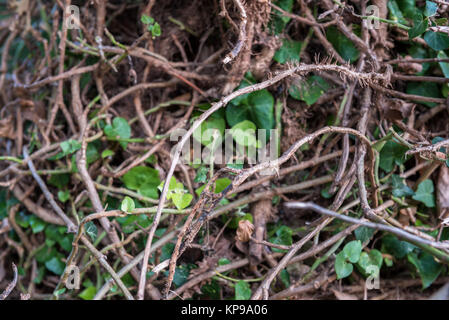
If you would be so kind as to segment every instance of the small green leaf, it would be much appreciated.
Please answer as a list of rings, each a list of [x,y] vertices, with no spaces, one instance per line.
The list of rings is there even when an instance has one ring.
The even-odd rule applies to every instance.
[[[400,178],[400,176],[396,175],[392,175],[392,179],[393,193],[392,191],[393,196],[401,198],[402,197],[412,196],[414,195],[414,191],[403,182],[404,179]]]
[[[300,83],[296,85],[295,84],[291,85],[289,89],[289,93],[291,97],[298,100],[305,101],[307,105],[311,105],[318,101],[318,99],[331,87],[322,77],[318,76],[312,76],[307,79],[306,83]]]
[[[49,260],[50,261],[45,262],[45,265],[48,270],[58,275],[62,275],[63,271],[64,271],[65,265],[59,258],[55,257],[54,257]]]
[[[200,142],[205,146],[207,146],[213,142],[216,147],[222,140],[224,133],[226,125],[225,120],[219,116],[215,116],[210,118],[200,124],[202,125],[193,132],[193,136],[196,140]]]
[[[135,204],[133,199],[128,196],[125,196],[121,203],[121,210],[125,212],[130,213],[135,209]]]
[[[337,279],[341,279],[347,277],[351,274],[353,270],[353,266],[351,263],[347,262],[345,254],[342,250],[336,257],[335,264],[335,271],[337,275]]]
[[[82,291],[78,296],[84,300],[92,300],[97,292],[97,290],[95,286],[90,286]]]
[[[32,232],[35,234],[40,232],[43,231],[46,225],[46,223],[35,215],[31,215],[29,218],[28,222],[32,229]]]
[[[388,234],[382,238],[382,244],[383,248],[382,252],[385,252],[384,249],[388,252],[390,253],[397,258],[400,259],[404,258],[408,253],[412,252],[414,248],[416,248],[414,245],[409,243],[405,241],[400,240],[395,236]]]
[[[392,171],[394,164],[399,165],[405,162],[405,153],[408,149],[408,148],[395,142],[390,140],[385,144],[380,153],[380,160],[379,164],[380,168],[388,173]]]
[[[181,210],[189,206],[189,205],[193,199],[193,196],[189,193],[179,192],[175,192],[172,196],[171,198],[178,210]]]
[[[449,37],[447,34],[439,32],[438,32],[429,31],[425,33],[424,38],[424,39],[429,46],[434,50],[438,51],[443,50],[445,50],[449,48]]]
[[[233,138],[237,143],[238,144],[244,146],[256,146],[257,144],[256,131],[256,126],[253,122],[246,120],[243,121],[235,125],[231,128],[231,134]]]
[[[59,200],[63,203],[64,203],[70,198],[70,194],[68,190],[64,190],[66,191],[58,191],[58,194],[57,195]]]
[[[350,40],[338,30],[335,26],[332,26],[327,29],[326,36],[329,41],[334,47],[344,60],[354,62],[359,58],[360,53],[351,40]]]
[[[435,206],[434,185],[432,180],[428,179],[423,181],[418,185],[418,188],[415,194],[412,198],[415,200],[422,202],[427,207],[432,208],[436,207]]]
[[[413,19],[414,24],[412,28],[408,30],[409,38],[412,39],[419,36],[425,32],[427,28],[428,24],[428,20],[423,18],[422,14],[417,12]]]
[[[194,182],[198,183],[202,183],[206,182],[207,178],[207,175],[209,171],[207,167],[203,166],[200,166],[197,171],[196,176],[194,180]]]
[[[240,280],[235,285],[235,300],[249,300],[251,297],[251,293],[252,293],[249,285],[247,282]]]
[[[443,270],[443,266],[437,262],[433,256],[429,254],[424,252],[419,256],[415,253],[409,253],[407,257],[409,262],[413,264],[417,269],[422,281],[422,285],[423,289],[427,288],[436,280],[439,275]]]
[[[95,226],[94,222],[90,221],[85,224],[85,231],[88,236],[93,240],[91,241],[95,241],[95,240],[97,236],[98,231],[96,226]]]
[[[274,60],[282,64],[286,63],[287,62],[299,62],[300,60],[300,53],[302,45],[302,43],[301,42],[292,40],[284,39],[283,42],[282,46],[277,50],[273,58],[273,60]]]
[[[104,158],[106,158],[114,155],[114,151],[110,150],[111,149],[107,149],[105,150],[101,153],[101,157]]]
[[[421,96],[428,97],[440,98],[441,96],[439,88],[437,84],[433,82],[409,82],[407,85],[406,91],[408,94],[412,94]],[[430,102],[415,101],[421,104],[425,105],[431,108],[436,106],[436,103]]]
[[[158,170],[151,168],[143,166],[138,166],[133,168],[129,171],[123,176],[123,181],[125,185],[128,189],[135,190],[142,195],[147,196],[153,198],[158,198],[157,188],[160,183],[159,175]]]
[[[369,252],[370,253],[363,252],[361,253],[359,261],[357,262],[357,266],[362,272],[365,276],[368,276],[372,271],[370,273],[370,267],[374,266],[375,268],[376,266],[379,271],[381,267],[383,260],[382,254],[379,250],[374,249]]]
[[[109,125],[105,126],[104,131],[106,135],[107,136],[111,138],[120,138],[127,139],[131,137],[131,129],[126,119],[119,117],[117,117],[113,119],[112,125]],[[127,142],[120,141],[120,145],[125,149],[127,145]]]
[[[354,240],[346,244],[343,250],[345,256],[351,263],[355,263],[359,260],[362,248],[362,246],[361,241],[358,240]]]
[[[269,241],[276,244],[290,246],[292,245],[292,236],[293,232],[292,229],[286,226],[281,226],[275,230],[277,231],[275,232],[276,236],[271,238],[270,239]],[[275,248],[271,249],[275,252],[286,252],[286,250],[279,249]]]
[[[426,1],[426,6],[424,11],[424,15],[427,17],[431,17],[435,15],[437,13],[438,9],[438,4],[431,1]]]
[[[141,18],[141,22],[144,24],[148,25],[154,23],[154,18],[150,17],[147,15],[142,15]]]

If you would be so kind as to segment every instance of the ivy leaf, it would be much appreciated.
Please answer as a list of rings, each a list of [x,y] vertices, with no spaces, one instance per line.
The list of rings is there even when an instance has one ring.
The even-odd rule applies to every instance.
[[[226,109],[226,120],[231,127],[245,120],[249,120],[256,124],[257,128],[267,130],[267,138],[269,135],[269,130],[274,128],[275,124],[274,115],[274,99],[271,93],[268,90],[264,89],[249,94],[245,99],[239,101],[238,104],[230,103]]]
[[[85,289],[78,295],[81,299],[86,300],[92,300],[97,292],[97,290],[95,286],[89,286],[89,287]]]
[[[431,1],[426,1],[426,6],[424,11],[424,15],[427,17],[431,17],[435,15],[437,13],[438,9],[438,4]]]
[[[270,239],[269,241],[273,243],[282,245],[291,246],[292,244],[292,235],[293,231],[289,227],[285,226],[281,226],[275,231],[276,236],[271,238]],[[286,250],[279,249],[275,248],[271,249],[275,252],[286,252]]]
[[[362,226],[362,227],[357,228],[354,232],[354,234],[357,240],[360,240],[363,244],[366,240],[367,241],[372,237],[374,233],[374,229]]]
[[[59,258],[55,257],[54,257],[49,260],[45,262],[45,265],[48,270],[58,275],[62,275],[63,271],[64,271],[65,265]]]
[[[443,50],[445,50],[449,48],[449,37],[447,34],[439,32],[438,32],[429,31],[425,33],[424,38],[424,39],[429,46],[434,50],[438,51]]]
[[[422,202],[427,207],[432,208],[436,207],[435,206],[434,185],[432,180],[428,179],[427,179],[423,181],[418,185],[418,188],[415,194],[412,198],[415,200]]]
[[[253,122],[246,120],[243,121],[235,125],[231,128],[231,134],[236,143],[242,146],[256,146],[257,144],[256,131],[256,126]]]
[[[425,32],[427,28],[428,24],[428,20],[423,18],[423,15],[420,13],[416,13],[414,17],[413,18],[413,27],[408,30],[409,38],[412,39],[419,36]]]
[[[131,129],[126,119],[119,117],[117,117],[113,119],[112,125],[107,125],[105,126],[104,131],[106,135],[107,136],[111,138],[120,138],[127,139],[131,137]],[[126,150],[127,142],[120,141],[120,145]]]
[[[402,197],[412,196],[414,195],[414,191],[403,182],[404,179],[400,178],[400,176],[394,174],[393,176],[392,174],[392,182],[393,190],[392,192],[393,196],[401,198]]]
[[[301,83],[297,85],[291,85],[289,89],[289,93],[291,97],[298,100],[305,101],[308,106],[313,104],[331,87],[321,76],[313,76],[309,77],[305,83]]]
[[[171,198],[178,210],[181,210],[189,206],[189,205],[193,199],[193,196],[189,193],[179,192],[175,192],[172,196]]]
[[[347,277],[351,274],[353,270],[353,266],[351,263],[347,262],[345,254],[342,250],[336,257],[335,264],[335,270],[337,275],[337,279],[341,279]]]
[[[85,224],[85,231],[88,236],[93,240],[91,241],[95,241],[97,237],[98,230],[93,221],[90,221]]]
[[[70,198],[70,194],[68,190],[64,190],[66,191],[58,191],[57,195],[59,200],[63,203],[64,203]]]
[[[35,215],[31,215],[28,221],[33,233],[35,234],[40,232],[44,230],[46,225],[46,223]]]
[[[159,175],[157,170],[155,169],[143,166],[138,166],[133,168],[129,171],[123,176],[123,181],[125,185],[128,189],[135,190],[142,195],[147,196],[153,198],[157,198],[158,196],[157,188],[160,183]]]
[[[249,285],[247,282],[240,280],[235,285],[235,300],[249,300],[251,297],[251,293],[252,293]]]
[[[422,281],[422,285],[423,289],[428,288],[437,278],[442,271],[444,267],[436,261],[433,256],[425,252],[419,256],[415,253],[409,253],[407,257],[409,262],[413,264],[417,269]]]
[[[395,0],[391,0],[387,2],[387,7],[388,5],[389,12],[392,17],[392,20],[397,21],[403,24],[406,24],[407,22],[404,18],[403,14]]]
[[[359,58],[360,53],[353,43],[334,26],[332,26],[327,29],[326,37],[343,59],[347,61],[354,62]]]
[[[57,154],[56,155],[49,158],[49,160],[57,160],[62,158],[75,152],[80,149],[81,149],[81,143],[75,140],[71,139],[70,140],[64,141],[60,143],[60,147],[62,151]]]
[[[400,240],[395,236],[388,234],[382,238],[382,245],[384,249],[382,249],[382,253],[386,251],[390,253],[397,258],[400,259],[404,258],[406,255],[414,250],[415,246],[405,241]]]
[[[357,262],[357,266],[365,276],[372,274],[372,270],[371,269],[373,266],[377,268],[377,270],[380,270],[383,260],[382,254],[379,250],[374,249],[369,252],[370,253],[363,252],[361,253],[359,261]]]
[[[343,250],[344,255],[350,262],[355,263],[359,260],[361,254],[362,246],[361,241],[357,240],[355,240],[346,244]]]
[[[286,25],[291,19],[291,18],[283,16],[282,13],[276,10],[273,10],[274,15],[275,15],[273,19],[270,20],[270,30],[276,35],[278,35],[283,32],[284,29]],[[277,6],[284,10],[288,12],[292,12],[293,4],[293,0],[280,0],[276,1],[273,1]]]
[[[392,172],[394,164],[401,165],[405,160],[405,153],[408,149],[404,146],[390,140],[386,142],[384,146],[380,152],[380,160],[379,164],[380,168],[387,172]]]
[[[135,204],[133,199],[128,196],[125,196],[121,203],[121,209],[123,212],[130,213],[135,209]]]
[[[203,166],[202,166],[198,168],[195,179],[194,180],[195,183],[202,183],[206,182],[207,178],[208,171],[209,171],[207,167]]]
[[[144,24],[148,25],[154,23],[155,19],[147,15],[142,15],[141,18],[141,22]]]
[[[406,93],[411,94],[418,95],[426,97],[431,97],[440,98],[441,96],[439,88],[437,84],[433,82],[409,82],[406,89]],[[427,102],[417,101],[416,102],[427,106],[431,108],[436,106],[436,103],[431,102]]]
[[[302,45],[302,43],[301,42],[292,40],[284,39],[283,42],[282,46],[277,50],[273,58],[273,59],[281,64],[285,64],[286,62],[290,62],[294,61],[299,62],[300,60],[300,53]]]
[[[193,136],[196,140],[200,142],[205,146],[207,146],[213,142],[214,142],[214,145],[218,145],[221,141],[225,130],[226,124],[224,119],[216,116],[212,116],[212,117],[202,123],[199,128],[194,131]]]
[[[446,78],[449,78],[449,63],[447,62],[439,62],[439,65],[443,73]],[[444,51],[440,51],[437,56],[437,58],[442,59],[447,59],[448,57]]]

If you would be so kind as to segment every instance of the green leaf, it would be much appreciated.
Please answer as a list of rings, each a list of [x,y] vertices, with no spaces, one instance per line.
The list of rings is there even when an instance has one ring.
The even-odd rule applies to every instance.
[[[417,269],[422,281],[422,285],[423,289],[428,288],[437,278],[442,271],[444,267],[436,261],[433,256],[425,252],[419,256],[415,253],[409,253],[407,257],[409,262],[413,264]]]
[[[104,158],[106,158],[114,155],[114,151],[110,150],[111,149],[107,149],[105,150],[101,153],[101,157]]]
[[[135,190],[142,195],[147,196],[153,198],[158,198],[157,188],[160,183],[159,174],[157,170],[155,169],[143,166],[138,166],[133,168],[129,171],[123,176],[123,181],[125,185],[128,189]]]
[[[247,220],[253,223],[253,216],[249,213],[247,213],[242,216],[235,217],[229,222],[228,227],[232,229],[237,229],[238,227],[239,221],[243,220]],[[228,219],[223,216],[223,220],[224,222]]]
[[[355,236],[356,239],[361,241],[363,244],[366,240],[367,242],[372,237],[374,233],[374,229],[362,226],[362,227],[357,228],[354,232]]]
[[[235,300],[249,300],[251,297],[251,293],[252,293],[249,285],[247,282],[240,280],[235,285]]]
[[[402,197],[412,196],[414,195],[414,191],[404,183],[404,179],[403,179],[399,177],[401,176],[393,174],[395,175],[392,175],[392,182],[393,190],[392,192],[393,196],[401,198]]]
[[[160,25],[156,22],[155,24],[151,26],[151,30],[150,27],[148,27],[150,32],[152,33],[152,36],[153,38],[158,37],[161,35],[161,29]]]
[[[406,89],[406,93],[411,94],[427,97],[429,97],[440,98],[441,96],[439,88],[437,84],[433,82],[409,82]],[[416,102],[427,106],[432,108],[432,107],[436,106],[436,103],[431,102],[427,102],[417,101]]]
[[[154,23],[154,18],[151,17],[147,15],[142,15],[141,17],[141,21],[142,23],[147,25],[150,24]]]
[[[439,62],[439,65],[443,73],[446,78],[449,78],[449,63],[447,62]],[[442,59],[447,59],[448,57],[444,51],[439,51],[437,58]]]
[[[28,222],[32,229],[32,232],[35,234],[40,232],[43,231],[46,225],[46,223],[35,215],[31,215],[29,218]]]
[[[407,254],[413,251],[416,247],[412,244],[408,243],[409,242],[399,240],[397,237],[389,234],[386,234],[382,239],[382,245],[385,250],[390,253],[397,258],[400,259],[404,258]],[[381,251],[385,252],[384,250]]]
[[[290,277],[289,272],[285,269],[283,269],[280,273],[280,278],[286,289],[290,287]]]
[[[275,125],[274,114],[274,99],[271,93],[267,90],[260,90],[251,93],[248,97],[248,103],[250,107],[251,119],[247,119],[253,121],[259,129],[263,129],[268,130],[273,129]]]
[[[275,230],[277,231],[275,232],[276,236],[271,238],[270,239],[269,241],[276,244],[290,246],[292,245],[292,235],[293,231],[289,227],[285,226],[281,226]],[[275,248],[271,249],[275,252],[286,252],[286,250],[279,249]]]
[[[392,171],[394,164],[399,165],[405,162],[405,152],[409,149],[402,145],[390,140],[384,146],[380,152],[380,160],[379,164],[380,168],[388,173]]]
[[[97,290],[95,286],[90,286],[82,291],[78,296],[84,300],[92,300],[97,292]]]
[[[95,241],[97,237],[98,230],[93,221],[90,221],[85,224],[85,230],[86,234],[90,237],[92,241]]]
[[[422,202],[427,207],[432,208],[436,207],[435,206],[434,185],[432,180],[428,179],[427,179],[423,181],[418,185],[418,188],[415,194],[412,198],[415,200]]]
[[[207,175],[209,171],[207,167],[203,166],[200,166],[197,171],[196,176],[194,180],[195,183],[202,183],[206,182],[207,178]]]
[[[427,17],[431,17],[435,15],[437,13],[438,9],[438,4],[434,2],[430,1],[426,1],[426,6],[424,11],[424,15]]]
[[[70,194],[68,190],[64,190],[66,191],[58,191],[58,194],[57,195],[59,200],[63,203],[64,203],[70,198]]]
[[[357,266],[364,275],[367,276],[371,274],[372,272],[370,269],[371,266],[377,267],[378,271],[381,268],[383,260],[382,254],[379,250],[374,249],[369,252],[370,253],[363,252],[361,253],[359,261],[357,262]]]
[[[238,144],[244,146],[256,146],[257,144],[256,131],[256,126],[253,122],[246,120],[243,121],[235,125],[231,128],[231,134],[233,138],[237,143]]]
[[[264,129],[268,130],[267,137],[269,133],[269,130],[274,128],[275,124],[274,115],[274,98],[268,90],[264,89],[249,94],[244,100],[240,100],[238,105],[231,103],[226,107],[226,120],[231,127],[245,120],[249,120],[256,124],[258,129]]]
[[[399,7],[404,14],[407,18],[411,18],[414,16],[418,9],[416,7],[415,0],[397,0]]]
[[[81,143],[75,140],[71,139],[66,141],[61,142],[60,147],[62,151],[57,154],[54,156],[49,158],[49,160],[57,160],[62,158],[67,155],[71,154],[75,152],[81,148]]]
[[[128,196],[125,196],[121,203],[121,210],[125,212],[130,213],[135,209],[135,204],[133,199]]]
[[[345,256],[350,262],[355,263],[359,260],[362,248],[362,246],[361,241],[357,240],[355,240],[346,244],[343,250]]]
[[[304,82],[297,85],[291,85],[289,89],[289,93],[291,97],[298,100],[305,101],[308,106],[313,104],[331,87],[321,76],[313,76],[309,77],[305,83]]]
[[[282,13],[274,9],[271,11],[274,13],[274,17],[270,21],[270,30],[276,35],[278,35],[283,32],[284,29],[286,25],[291,19],[291,18],[283,16]],[[292,12],[293,4],[293,0],[280,0],[276,1],[273,1],[277,6],[284,10],[288,12]]]
[[[179,211],[180,210],[181,210],[189,206],[189,205],[193,199],[193,197],[190,193],[176,192],[172,195],[171,199]]]
[[[299,62],[300,60],[300,53],[302,45],[302,43],[301,42],[292,40],[284,39],[283,42],[282,46],[277,50],[273,58],[273,60],[274,60],[282,64],[286,63],[287,62]]]
[[[387,4],[391,18],[392,20],[397,21],[403,24],[407,24],[407,20],[405,20],[403,14],[395,0],[391,0],[387,2]]]
[[[326,37],[343,59],[347,61],[354,62],[359,58],[360,53],[353,43],[334,26],[332,26],[327,29]]]
[[[226,125],[225,121],[223,118],[215,116],[215,117],[211,116],[209,119],[201,123],[200,127],[193,132],[193,136],[196,140],[200,142],[205,146],[207,146],[213,142],[216,147],[222,140],[224,133]]]
[[[126,119],[119,117],[117,117],[113,119],[112,125],[106,125],[104,129],[105,135],[111,138],[120,138],[127,139],[131,137],[131,129]],[[127,143],[122,141],[121,140],[120,145],[125,149],[126,149]]]
[[[62,275],[63,271],[64,271],[65,265],[59,258],[55,257],[54,257],[49,260],[50,261],[45,262],[45,265],[48,270],[58,275]]]
[[[445,50],[449,48],[449,37],[447,34],[439,32],[438,32],[429,31],[425,33],[424,38],[424,39],[429,46],[434,50],[438,51],[443,50]]]
[[[336,257],[335,264],[335,270],[337,275],[337,279],[341,279],[347,277],[351,274],[353,270],[353,266],[351,263],[347,262],[345,254],[342,250]]]
[[[409,38],[412,39],[419,36],[425,32],[427,28],[428,24],[428,20],[423,18],[423,15],[420,13],[416,13],[416,14],[413,19],[413,26],[412,28],[408,30]]]
[[[215,300],[219,300],[220,298],[220,294],[221,288],[218,282],[214,279],[212,279],[212,281],[208,284],[206,284],[201,287],[201,291],[204,295],[209,297],[211,299]]]

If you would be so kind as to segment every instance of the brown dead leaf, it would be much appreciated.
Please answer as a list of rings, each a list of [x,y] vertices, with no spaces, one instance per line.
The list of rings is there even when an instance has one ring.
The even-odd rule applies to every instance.
[[[437,185],[437,205],[439,218],[442,220],[449,218],[449,169],[444,163],[440,167],[439,175]]]
[[[242,242],[248,242],[254,230],[254,225],[249,221],[245,219],[241,220],[240,219],[236,235],[237,233],[237,239]]]
[[[401,120],[410,116],[414,109],[415,104],[398,99],[384,99],[381,104],[382,110],[382,116],[386,119],[391,121],[396,120]]]
[[[359,300],[356,296],[349,294],[338,291],[334,289],[332,289],[332,290],[334,294],[338,300]]]
[[[0,120],[0,137],[2,137],[10,139],[15,139],[16,137],[16,135],[14,129],[14,120],[12,116],[9,116],[5,118]]]

